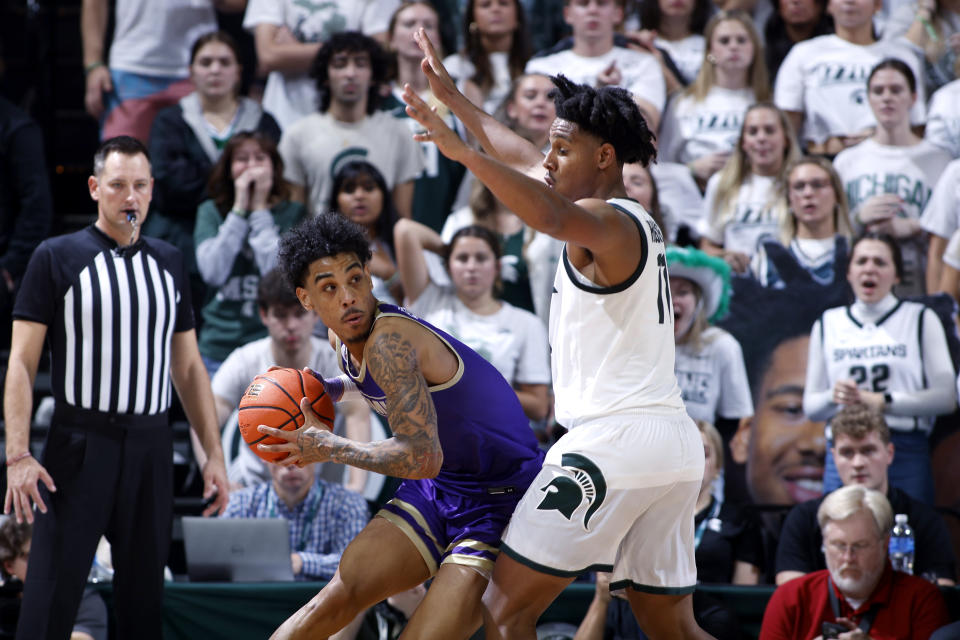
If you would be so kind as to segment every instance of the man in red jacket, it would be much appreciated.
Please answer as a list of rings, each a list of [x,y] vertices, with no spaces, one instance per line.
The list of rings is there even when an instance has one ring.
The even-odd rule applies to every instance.
[[[784,584],[774,593],[766,609],[759,640],[834,638],[849,640],[927,640],[936,629],[950,621],[946,606],[936,586],[920,578],[893,571],[886,557],[894,513],[883,493],[857,485],[849,485],[829,494],[818,510],[817,517],[823,536],[827,569],[807,574]]]

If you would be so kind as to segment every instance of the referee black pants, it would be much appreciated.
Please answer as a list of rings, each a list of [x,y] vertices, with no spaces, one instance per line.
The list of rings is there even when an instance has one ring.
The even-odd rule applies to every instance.
[[[100,536],[104,533],[112,546],[113,582],[116,622],[114,638],[144,640],[162,638],[163,571],[169,552],[172,522],[172,433],[165,416],[121,416],[81,410],[64,411],[57,408],[42,460],[58,489],[52,494],[41,484],[40,493],[49,510],[45,515],[37,511],[17,633],[17,640],[68,640]]]

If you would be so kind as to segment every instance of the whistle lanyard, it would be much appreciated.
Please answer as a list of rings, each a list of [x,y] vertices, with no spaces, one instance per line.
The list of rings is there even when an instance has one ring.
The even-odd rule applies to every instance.
[[[298,552],[304,552],[309,539],[312,522],[316,515],[319,509],[322,490],[319,486],[315,486],[316,490],[309,493],[303,506],[305,514],[301,520],[301,524],[296,541],[291,540],[291,547]],[[272,487],[268,493],[267,503],[268,507],[268,517],[272,518],[283,517],[277,514],[277,504],[279,499],[275,491]],[[296,514],[292,513],[291,522],[292,527]]]

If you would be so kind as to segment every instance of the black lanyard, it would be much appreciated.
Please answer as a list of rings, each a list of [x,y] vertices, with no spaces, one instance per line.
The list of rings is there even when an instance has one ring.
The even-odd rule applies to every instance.
[[[868,634],[870,629],[882,606],[880,603],[874,603],[864,615],[860,619],[858,627],[863,633]],[[830,579],[828,582],[828,591],[831,606],[835,619],[841,618],[839,601],[835,592],[836,587]]]

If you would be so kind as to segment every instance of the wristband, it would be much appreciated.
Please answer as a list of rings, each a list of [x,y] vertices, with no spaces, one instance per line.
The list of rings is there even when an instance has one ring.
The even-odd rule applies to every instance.
[[[889,407],[893,402],[893,398],[891,393],[886,391],[883,395],[885,406]]]
[[[10,467],[21,461],[26,459],[32,457],[32,454],[29,450],[16,455],[12,458],[8,458],[6,461],[6,466]]]
[[[87,75],[94,70],[99,67],[105,66],[103,61],[96,61],[85,65],[84,70],[84,74]]]
[[[322,382],[325,390],[334,402],[339,402],[344,393],[344,382],[339,376],[328,379],[323,379]]]
[[[350,378],[344,374],[331,378],[324,378],[318,373],[311,370],[311,372],[323,385],[326,392],[334,402],[340,402],[347,393],[358,392],[359,390],[355,382]]]

